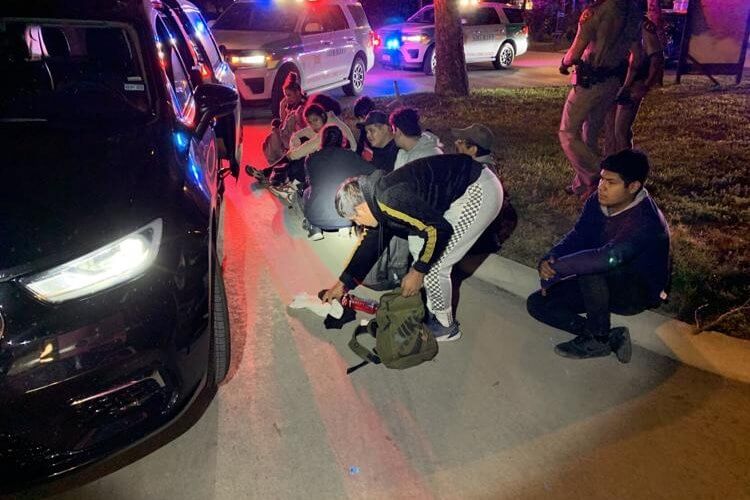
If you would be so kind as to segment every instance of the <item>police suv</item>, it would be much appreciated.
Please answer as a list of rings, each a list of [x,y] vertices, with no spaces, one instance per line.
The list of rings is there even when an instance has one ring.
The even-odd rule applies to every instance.
[[[528,47],[528,28],[523,18],[523,11],[503,3],[482,2],[463,0],[459,4],[464,37],[464,46],[466,63],[492,61],[496,69],[506,69],[510,67],[515,57],[524,54]],[[435,51],[435,16],[433,4],[422,8],[408,19],[406,23],[387,25],[378,31],[376,41],[377,59],[382,65],[406,68],[421,68],[428,75],[434,74],[436,62]]]
[[[271,101],[272,111],[277,112],[279,103],[283,96],[281,86],[289,72],[296,72],[300,75],[302,88],[309,92],[342,87],[347,95],[359,95],[364,87],[366,72],[374,66],[373,33],[361,4],[355,0],[263,0],[253,1],[239,0],[231,5],[213,24],[212,29],[230,64],[234,68],[241,97],[245,103]]]

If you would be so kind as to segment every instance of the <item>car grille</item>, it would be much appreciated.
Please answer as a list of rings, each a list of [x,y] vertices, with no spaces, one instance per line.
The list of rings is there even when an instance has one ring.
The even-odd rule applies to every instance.
[[[263,94],[265,86],[265,82],[263,78],[246,78],[248,79],[243,79],[244,83],[248,86],[253,94]]]

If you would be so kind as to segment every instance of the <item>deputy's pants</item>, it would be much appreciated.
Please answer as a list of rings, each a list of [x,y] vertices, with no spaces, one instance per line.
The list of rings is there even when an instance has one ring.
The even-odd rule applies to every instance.
[[[641,104],[642,98],[638,99],[633,99],[630,103],[613,105],[606,118],[605,129],[605,155],[609,155],[617,153],[625,149],[631,149],[633,146],[633,132],[632,128]],[[635,82],[634,86],[639,85],[643,86],[643,82]]]
[[[616,77],[612,77],[586,88],[575,86],[570,90],[564,106],[558,135],[561,146],[576,173],[571,185],[572,189],[579,194],[595,187],[597,183],[600,169],[599,165],[601,157],[598,146],[598,138],[606,116],[612,107],[620,86],[620,80]]]
[[[435,315],[439,322],[447,327],[453,323],[451,270],[454,265],[461,260],[489,225],[499,214],[503,199],[503,190],[497,176],[485,167],[477,181],[470,185],[462,196],[455,200],[444,214],[444,218],[453,226],[453,233],[442,255],[425,276],[424,281],[428,310]],[[408,236],[409,250],[416,261],[425,241],[420,236]]]

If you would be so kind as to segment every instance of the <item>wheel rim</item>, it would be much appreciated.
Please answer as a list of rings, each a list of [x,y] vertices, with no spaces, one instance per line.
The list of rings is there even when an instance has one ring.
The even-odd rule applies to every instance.
[[[364,85],[365,73],[364,67],[363,67],[362,63],[358,61],[355,65],[352,72],[352,79],[353,87],[358,91],[362,89]]]
[[[433,52],[431,56],[431,62],[430,64],[432,73],[434,74],[436,67],[436,63],[437,63],[436,59],[436,55],[434,51]]]
[[[512,47],[507,46],[502,49],[500,56],[500,62],[502,66],[509,66],[512,62],[513,54]]]

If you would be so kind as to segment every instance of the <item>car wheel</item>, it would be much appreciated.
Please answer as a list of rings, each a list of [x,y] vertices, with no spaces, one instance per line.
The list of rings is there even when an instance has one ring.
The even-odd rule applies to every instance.
[[[210,323],[209,374],[209,382],[217,386],[224,380],[228,372],[230,363],[230,335],[228,306],[222,270],[216,255],[213,263],[212,293]]]
[[[344,93],[349,96],[355,96],[361,94],[364,88],[366,71],[366,62],[358,55],[353,61],[349,76],[349,83],[343,87]]]
[[[423,72],[427,75],[434,75],[437,62],[435,53],[434,46],[430,46],[426,52],[423,62]]]
[[[511,43],[505,42],[500,48],[493,62],[495,69],[508,69],[512,65],[515,55],[515,51]]]

